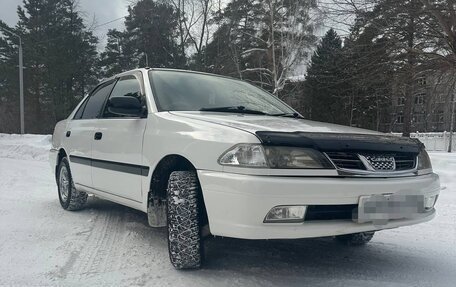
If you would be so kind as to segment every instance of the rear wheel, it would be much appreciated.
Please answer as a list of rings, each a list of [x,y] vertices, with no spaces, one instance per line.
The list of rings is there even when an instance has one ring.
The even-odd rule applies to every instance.
[[[364,232],[360,233],[350,234],[335,236],[335,239],[339,242],[345,245],[352,246],[361,246],[365,245],[369,242],[370,242],[373,237],[375,233],[375,232],[371,231],[373,232]]]
[[[88,194],[84,192],[77,191],[74,185],[68,161],[65,156],[61,161],[58,168],[57,179],[58,190],[59,200],[62,207],[66,210],[74,211],[82,209],[87,201]]]
[[[169,178],[167,191],[168,243],[170,261],[176,269],[193,269],[200,268],[203,260],[203,249],[201,231],[201,214],[200,185],[195,171],[176,171],[171,173]]]

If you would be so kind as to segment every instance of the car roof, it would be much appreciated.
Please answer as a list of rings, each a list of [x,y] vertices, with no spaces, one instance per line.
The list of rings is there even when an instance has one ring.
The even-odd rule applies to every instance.
[[[153,68],[147,67],[145,68],[138,68],[127,71],[120,73],[108,78],[103,79],[102,82],[108,81],[122,76],[131,74],[135,72],[139,72],[158,71],[170,71],[181,72],[198,74],[211,76],[215,76],[234,80],[241,80],[236,78],[212,73],[202,72],[198,71],[181,69],[167,68]]]

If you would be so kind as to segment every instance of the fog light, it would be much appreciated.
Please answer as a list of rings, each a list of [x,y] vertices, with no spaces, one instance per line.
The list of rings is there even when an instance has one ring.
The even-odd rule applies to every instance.
[[[264,218],[264,223],[288,223],[303,222],[305,213],[306,210],[306,206],[276,206],[270,210],[265,219]]]
[[[434,195],[434,196],[425,197],[424,204],[425,209],[428,210],[432,209],[434,206],[436,202],[438,195]]]

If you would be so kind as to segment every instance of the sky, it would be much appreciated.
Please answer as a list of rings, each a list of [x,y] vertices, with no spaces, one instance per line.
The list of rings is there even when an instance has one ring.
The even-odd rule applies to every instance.
[[[114,28],[121,29],[123,26],[123,20],[118,20],[108,24],[97,27],[99,25],[127,15],[127,5],[133,1],[131,0],[78,0],[79,9],[82,13],[88,27],[96,27],[93,32],[99,38],[100,42],[99,49],[103,48],[106,41],[106,34],[108,30]],[[0,0],[0,19],[7,23],[8,25],[13,26],[17,23],[18,19],[16,10],[18,5],[22,5],[22,0]]]

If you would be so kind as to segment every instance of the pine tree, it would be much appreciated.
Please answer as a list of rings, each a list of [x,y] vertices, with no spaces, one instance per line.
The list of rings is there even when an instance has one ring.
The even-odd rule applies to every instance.
[[[256,37],[261,20],[259,16],[261,7],[257,1],[243,0],[234,0],[228,4],[224,10],[219,12],[213,20],[216,26],[218,27],[213,36],[212,40],[207,46],[205,50],[207,62],[206,65],[208,71],[221,74],[249,80],[261,86],[263,85],[263,80],[256,81],[257,77],[250,77],[243,72],[255,63],[259,65],[260,61],[254,52],[259,51],[264,52],[265,48],[257,48],[255,51],[254,47],[260,47],[263,41]]]
[[[373,9],[367,12],[362,12],[361,16],[366,20],[363,28],[372,27],[378,31],[377,39],[383,39],[387,44],[387,48],[391,64],[393,64],[398,86],[397,90],[402,90],[405,101],[403,113],[404,115],[403,136],[410,136],[413,108],[414,90],[424,63],[428,60],[424,56],[427,50],[431,49],[437,45],[437,39],[433,36],[439,29],[436,23],[426,11],[425,6],[421,0],[406,0],[402,1],[390,0],[377,0]]]
[[[179,67],[182,61],[176,41],[177,17],[173,7],[165,3],[157,3],[152,0],[140,0],[133,7],[129,7],[129,16],[127,16],[125,22],[127,37],[127,41],[131,41],[135,48],[135,57],[139,60],[139,66],[164,67]]]
[[[37,133],[47,133],[51,132],[56,122],[66,117],[87,91],[94,84],[97,73],[97,53],[96,49],[97,39],[87,30],[79,13],[75,1],[69,0],[25,0],[22,7],[18,8],[19,21],[13,31],[22,36],[24,49],[24,67],[26,132]],[[12,78],[18,74],[16,69]]]
[[[18,43],[17,38],[9,34],[4,34],[2,33],[0,39],[0,117],[0,132],[12,133],[20,131],[19,120],[19,92],[18,69]],[[0,20],[0,33],[3,32],[2,27],[3,27],[11,31],[13,29]]]
[[[132,47],[131,42],[127,42],[127,36],[125,32],[122,32],[115,29],[110,29],[107,34],[107,43],[104,50],[100,56],[100,64],[103,68],[103,74],[106,78],[125,71],[130,70],[134,68],[138,65],[134,60],[134,47]]]
[[[342,40],[333,29],[330,29],[323,38],[318,46],[311,59],[311,63],[308,69],[305,84],[305,96],[310,104],[310,118],[314,120],[337,123],[341,123],[348,124],[347,103],[347,97],[348,91],[344,77],[343,65],[344,63],[342,49]]]
[[[392,86],[394,71],[388,50],[388,42],[384,39],[378,37],[380,31],[374,27],[365,27],[362,19],[357,19],[355,24],[352,28],[349,36],[345,41],[343,49],[344,58],[343,56],[344,63],[342,67],[344,74],[343,78],[346,83],[348,91],[348,100],[349,125],[377,130],[381,129],[380,124],[389,121],[392,91]]]
[[[177,42],[177,29],[178,21],[175,9],[165,1],[158,2],[151,0],[140,0],[133,6],[128,8],[128,15],[125,20],[125,31],[110,30],[108,33],[108,41],[104,51],[101,56],[101,61],[105,76],[111,76],[122,71],[140,67],[156,67],[181,68],[185,66],[186,60]]]

